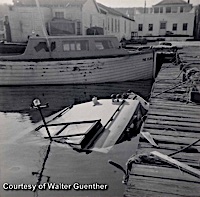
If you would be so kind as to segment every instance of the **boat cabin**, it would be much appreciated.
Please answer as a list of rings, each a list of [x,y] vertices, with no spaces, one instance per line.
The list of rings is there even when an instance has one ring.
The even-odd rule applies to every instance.
[[[24,53],[20,55],[14,55],[10,54],[9,56],[4,56],[0,57],[1,60],[50,60],[48,59],[56,60],[75,59],[94,58],[103,57],[124,55],[128,53],[125,49],[120,49],[120,44],[118,40],[115,36],[51,36],[47,38],[43,37],[30,37],[28,41],[27,46]]]

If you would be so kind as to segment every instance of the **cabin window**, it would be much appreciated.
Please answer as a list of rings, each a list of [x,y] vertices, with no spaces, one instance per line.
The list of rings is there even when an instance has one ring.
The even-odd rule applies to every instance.
[[[183,31],[187,31],[187,28],[188,24],[187,23],[183,23]]]
[[[163,13],[163,7],[160,7],[160,13]]]
[[[70,51],[70,44],[69,43],[65,43],[64,45],[63,43],[63,50],[66,51]]]
[[[113,48],[113,45],[111,41],[107,40],[103,40],[101,41],[95,41],[95,46],[97,50],[109,49]]]
[[[81,50],[81,43],[79,42],[76,43],[76,48],[77,50]]]
[[[66,51],[82,51],[89,50],[89,46],[88,41],[81,40],[79,41],[69,41],[63,42],[63,50]]]
[[[48,46],[46,42],[39,42],[34,48],[36,52],[38,52],[42,50],[45,50],[47,53],[49,50]]]
[[[103,44],[102,42],[95,42],[95,45],[96,49],[101,50],[103,50],[104,49]]]
[[[75,43],[71,42],[73,43],[70,43],[70,49],[71,51],[75,51]]]

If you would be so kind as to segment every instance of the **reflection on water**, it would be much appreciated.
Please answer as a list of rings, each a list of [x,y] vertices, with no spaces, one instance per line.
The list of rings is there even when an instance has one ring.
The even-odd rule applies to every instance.
[[[42,103],[49,103],[49,108],[44,110],[44,115],[48,116],[62,109],[67,106],[74,104],[83,102],[88,101],[95,95],[99,98],[104,98],[108,97],[112,94],[116,94],[126,92],[129,88],[144,98],[148,97],[151,86],[151,80],[144,81],[127,82],[119,83],[110,83],[90,85],[74,85],[52,86],[31,86],[9,87],[0,87],[0,112],[18,112],[21,114],[26,114],[28,113],[33,123],[38,122],[41,118],[37,115],[38,113],[34,110],[30,110],[30,106],[34,98],[39,98]]]
[[[39,190],[35,193],[31,191],[6,191],[0,188],[0,194],[5,197],[25,197],[33,196],[37,193],[38,197],[54,197],[58,196],[62,197],[71,196],[96,196],[100,197],[111,196],[123,196],[124,187],[121,183],[123,175],[121,171],[108,164],[108,160],[116,161],[124,167],[127,160],[136,150],[138,139],[134,137],[131,141],[127,141],[116,145],[109,153],[105,154],[93,152],[91,154],[79,153],[71,149],[61,146],[54,142],[49,144],[49,141],[42,139],[30,132],[41,119],[38,111],[29,108],[34,98],[39,98],[42,103],[49,103],[49,108],[42,110],[46,117],[70,105],[91,100],[91,96],[95,95],[99,98],[103,98],[110,97],[111,94],[123,93],[130,89],[144,98],[147,98],[151,89],[151,81],[138,81],[136,82],[114,83],[91,85],[74,85],[52,86],[33,86],[11,87],[0,87],[0,126],[1,130],[0,147],[0,163],[1,177],[0,182],[1,186],[5,182],[13,184],[33,184],[37,185],[49,182],[56,183],[72,184],[76,182],[84,184],[97,183],[108,184],[109,189],[105,191],[93,191],[89,190],[85,191],[63,190],[47,190],[43,191]]]

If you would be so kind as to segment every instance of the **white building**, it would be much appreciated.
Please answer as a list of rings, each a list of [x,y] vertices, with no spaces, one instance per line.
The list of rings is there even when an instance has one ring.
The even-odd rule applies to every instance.
[[[103,23],[104,31],[106,35],[115,35],[120,41],[124,36],[124,38],[129,39],[131,38],[131,33],[132,31],[136,31],[136,26],[135,21],[124,14],[112,8],[107,7],[99,3],[98,4],[98,5],[102,15],[103,15]]]
[[[137,24],[138,28],[137,27],[138,35],[141,36],[150,36],[150,35],[154,36],[175,35],[193,36],[194,22],[195,13],[194,9],[192,5],[189,1],[187,2],[186,2],[182,0],[163,0],[157,4],[152,7],[152,9],[147,9],[146,13],[135,14],[135,20]]]
[[[5,22],[6,18],[7,14],[8,16],[8,6],[9,5],[4,4],[0,5],[0,41],[2,41],[6,40],[6,30],[5,26],[6,20]]]
[[[36,0],[13,0],[14,5],[10,7],[9,14],[9,21],[11,30],[12,42],[18,42],[27,41],[28,37],[33,33],[41,36],[44,35],[44,29],[46,29],[50,35],[85,35],[88,33],[88,29],[97,27],[102,29],[102,34],[109,35],[116,35],[120,40],[123,36],[129,38],[134,25],[134,20],[129,18],[121,13],[114,10],[105,6],[97,4],[95,0],[38,0],[40,9],[36,5]]]
[[[43,36],[44,34],[43,28],[47,29],[49,33],[53,35],[67,34],[71,34],[86,35],[86,29],[92,26],[94,23],[98,25],[98,18],[99,12],[98,7],[95,0],[56,0],[58,1],[50,0],[39,0],[39,9],[36,5],[36,0],[13,0],[14,5],[10,8],[9,15],[9,19],[11,30],[12,37],[12,41],[27,41],[27,37],[33,33]]]
[[[5,33],[4,22],[4,18],[0,18],[0,41],[1,41],[5,40]]]

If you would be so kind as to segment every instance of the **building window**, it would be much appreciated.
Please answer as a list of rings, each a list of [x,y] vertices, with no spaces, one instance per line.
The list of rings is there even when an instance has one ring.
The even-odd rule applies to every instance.
[[[77,35],[81,35],[81,22],[79,21],[77,21]]]
[[[171,7],[166,7],[166,13],[171,13]]]
[[[157,7],[154,8],[154,13],[159,13],[159,8]]]
[[[109,32],[110,30],[110,21],[108,17],[107,24],[107,28]]]
[[[160,13],[163,13],[163,7],[160,7]]]
[[[93,24],[91,23],[93,23],[92,14],[90,14],[90,26],[91,28]]]
[[[117,19],[115,19],[115,32],[117,32]]]
[[[178,9],[177,7],[172,7],[172,13],[177,13]]]
[[[177,31],[177,24],[173,24],[172,29],[172,31]]]
[[[2,21],[0,21],[0,31],[4,31],[4,22]]]
[[[124,33],[126,33],[126,21],[124,21]]]
[[[187,26],[188,24],[187,23],[183,23],[183,31],[187,31]]]
[[[55,12],[55,17],[58,18],[64,18],[64,12]]]
[[[149,29],[147,30],[152,31],[153,31],[153,24],[149,24]]]
[[[120,20],[118,18],[118,32],[120,32]]]
[[[160,29],[166,29],[166,22],[161,22],[160,25]]]
[[[183,13],[183,7],[180,7],[180,13]]]
[[[113,25],[114,21],[112,17],[111,24],[111,30],[113,33],[114,29],[114,23]]]
[[[143,31],[143,24],[138,24],[138,31]]]

